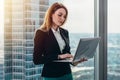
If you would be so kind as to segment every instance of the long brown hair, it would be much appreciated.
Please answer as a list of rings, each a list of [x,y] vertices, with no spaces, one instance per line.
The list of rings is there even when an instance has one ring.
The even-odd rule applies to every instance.
[[[52,20],[52,14],[56,12],[54,11],[56,11],[61,8],[65,9],[66,13],[66,18],[62,25],[64,24],[66,20],[68,15],[68,11],[66,7],[61,3],[55,2],[57,3],[55,3],[51,6],[49,7],[45,15],[44,21],[40,28],[41,28],[41,30],[45,31],[45,32],[49,30],[51,27],[53,23]]]

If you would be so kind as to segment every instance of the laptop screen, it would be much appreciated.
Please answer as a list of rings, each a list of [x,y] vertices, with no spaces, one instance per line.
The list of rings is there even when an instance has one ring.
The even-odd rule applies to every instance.
[[[92,38],[81,38],[78,45],[75,55],[73,61],[79,61],[81,57],[82,58],[85,58],[90,59],[88,58],[93,58],[95,52],[98,44],[100,40],[100,37],[96,37]]]

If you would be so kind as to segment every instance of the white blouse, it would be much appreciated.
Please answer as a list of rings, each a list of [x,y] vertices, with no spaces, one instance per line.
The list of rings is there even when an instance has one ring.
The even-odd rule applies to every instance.
[[[57,31],[52,28],[51,28],[56,39],[59,45],[61,53],[62,53],[62,49],[63,50],[65,46],[65,42],[62,37],[60,33],[60,31],[58,27]]]

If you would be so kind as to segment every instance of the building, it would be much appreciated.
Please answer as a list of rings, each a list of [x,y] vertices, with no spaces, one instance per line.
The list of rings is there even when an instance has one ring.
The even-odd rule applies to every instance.
[[[0,80],[4,80],[4,71],[3,73],[4,69],[3,71],[4,67],[3,69],[4,62],[3,59],[4,61],[3,57],[4,59],[3,52],[4,54],[3,49],[0,48]],[[1,45],[0,47],[2,47]]]
[[[43,21],[43,17],[45,12],[48,7],[48,0],[5,0],[5,16],[4,23],[5,21],[4,30],[5,34],[4,41],[4,74],[5,80],[39,80],[41,79],[40,74],[41,76],[42,65],[34,65],[33,60],[33,45],[34,31],[40,26]]]

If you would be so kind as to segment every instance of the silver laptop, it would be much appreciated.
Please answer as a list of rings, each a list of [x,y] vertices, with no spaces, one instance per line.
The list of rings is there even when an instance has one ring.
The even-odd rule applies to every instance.
[[[78,43],[77,50],[76,51],[73,59],[57,60],[53,61],[55,62],[74,62],[78,61],[82,58],[84,58],[88,59],[93,58],[94,55],[98,44],[100,41],[100,37],[94,37],[92,38],[81,38],[79,41],[79,45]]]

